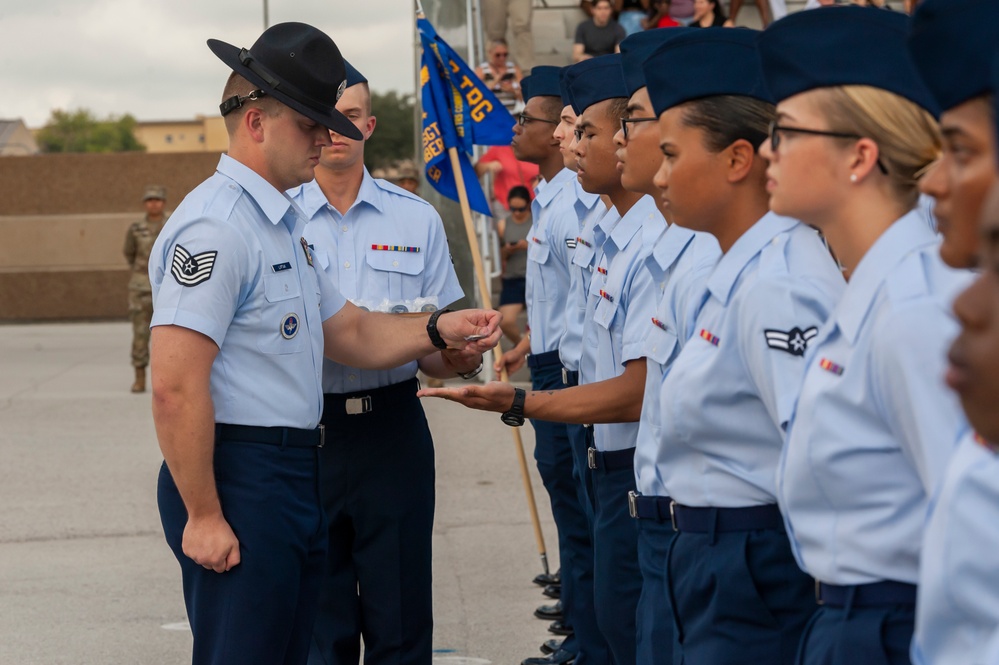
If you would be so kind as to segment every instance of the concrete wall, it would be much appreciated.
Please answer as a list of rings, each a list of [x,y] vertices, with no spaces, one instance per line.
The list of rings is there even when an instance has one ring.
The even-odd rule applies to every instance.
[[[160,154],[120,153],[116,154],[59,154],[0,158],[0,322],[43,320],[82,320],[126,317],[128,269],[121,252],[125,233],[130,223],[142,216],[141,195],[146,184],[163,184],[167,189],[167,208],[172,208],[199,183],[214,172],[219,154],[205,153]]]

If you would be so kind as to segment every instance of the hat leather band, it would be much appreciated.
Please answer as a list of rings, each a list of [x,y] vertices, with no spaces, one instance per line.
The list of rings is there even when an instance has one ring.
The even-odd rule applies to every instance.
[[[265,67],[257,61],[248,49],[242,48],[238,57],[242,64],[263,79],[268,86],[285,94],[299,102],[307,105],[328,115],[333,107],[324,104],[300,90],[286,81],[281,81]]]

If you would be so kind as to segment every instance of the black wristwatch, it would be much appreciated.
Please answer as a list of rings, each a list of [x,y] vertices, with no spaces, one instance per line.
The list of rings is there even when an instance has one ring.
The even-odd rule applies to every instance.
[[[524,425],[524,408],[526,397],[526,391],[520,388],[515,388],[514,400],[510,409],[501,415],[501,421],[505,424],[512,427],[518,427]]]
[[[440,335],[437,329],[437,321],[439,317],[445,313],[453,311],[449,309],[438,309],[431,314],[426,325],[427,334],[434,347],[443,350],[448,348],[446,342]]]

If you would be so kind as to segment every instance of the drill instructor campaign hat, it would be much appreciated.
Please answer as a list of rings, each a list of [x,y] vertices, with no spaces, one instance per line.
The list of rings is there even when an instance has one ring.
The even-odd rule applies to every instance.
[[[288,22],[274,25],[263,32],[250,49],[239,48],[215,39],[209,39],[207,43],[214,54],[236,73],[259,87],[264,94],[271,96],[294,110],[341,135],[356,140],[364,140],[360,130],[334,107],[346,86],[346,71],[345,62],[338,48],[331,38],[316,28],[299,22]],[[245,98],[235,97],[224,100],[220,107],[223,116],[241,106]]]

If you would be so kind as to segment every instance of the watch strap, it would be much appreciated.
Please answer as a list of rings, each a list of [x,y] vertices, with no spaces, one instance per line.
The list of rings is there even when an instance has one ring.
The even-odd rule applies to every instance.
[[[437,321],[440,316],[445,313],[451,312],[453,310],[445,308],[434,311],[430,316],[427,322],[426,327],[427,333],[430,340],[434,347],[443,350],[448,348],[446,343],[439,333],[437,326]]]

